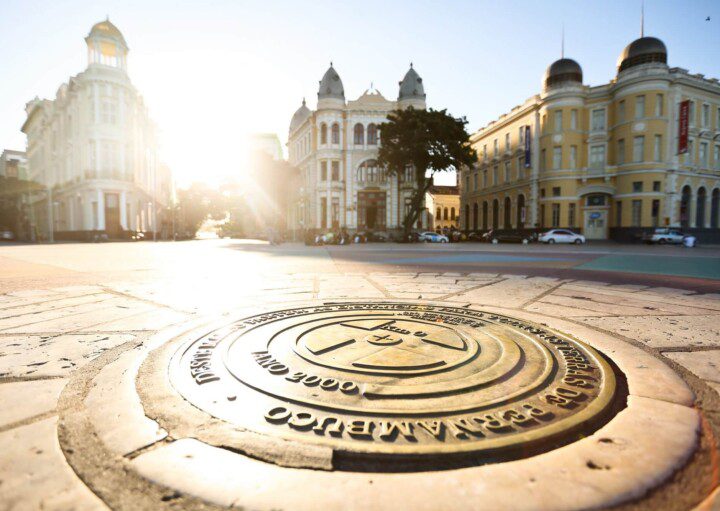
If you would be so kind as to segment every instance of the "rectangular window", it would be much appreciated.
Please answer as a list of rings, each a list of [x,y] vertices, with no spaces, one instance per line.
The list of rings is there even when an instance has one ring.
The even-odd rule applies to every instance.
[[[702,168],[708,168],[708,146],[707,142],[701,142],[699,145],[699,163]]]
[[[524,177],[524,156],[521,156],[517,158],[517,179],[521,181]]]
[[[591,131],[601,131],[605,130],[605,109],[596,109],[592,111],[591,118]]]
[[[657,94],[656,96],[655,109],[655,116],[659,117],[663,116],[664,108],[664,98],[663,94]]]
[[[695,102],[693,101],[689,101],[688,123],[690,127],[694,127],[695,123]]]
[[[511,163],[510,161],[506,161],[505,163],[504,161],[504,181],[508,183],[511,179]]]
[[[332,181],[339,181],[340,179],[340,162],[338,161],[332,161],[331,166]]]
[[[556,203],[552,204],[552,222],[551,226],[554,227],[559,227],[560,223],[560,204]]]
[[[593,169],[603,169],[605,165],[605,145],[596,145],[590,147],[590,167]]]
[[[466,193],[470,191],[470,176],[468,175],[466,175],[465,180],[465,191]],[[475,174],[475,183],[477,183],[477,174]],[[475,186],[475,190],[477,190],[477,186]]]
[[[321,170],[320,175],[321,173],[320,180],[323,181],[327,181],[328,173],[327,165],[327,161],[321,161]]]
[[[562,131],[562,110],[556,110],[554,113],[554,130],[557,132]]]
[[[576,145],[572,145],[570,148],[570,169],[577,169],[577,151],[578,149]]]
[[[333,229],[339,228],[340,208],[339,198],[333,197],[331,204],[331,224]]]
[[[572,109],[571,112],[571,116],[570,127],[572,130],[576,130],[578,125],[578,110],[576,109]]]
[[[524,145],[525,141],[524,139],[525,135],[525,127],[521,125],[518,129],[518,136],[519,144],[520,146]]]
[[[499,149],[498,140],[496,139],[495,138],[493,142],[494,150],[494,156],[497,157],[499,153]]]
[[[621,165],[625,163],[625,140],[623,139],[619,139],[617,145],[617,165]]]
[[[476,172],[473,177],[474,182],[473,185],[473,190],[476,191],[478,190],[478,175]],[[485,183],[484,184],[485,186]]]
[[[560,197],[561,195],[561,187],[553,187],[552,190],[552,196],[555,197]]]
[[[575,203],[571,203],[569,204],[568,215],[568,227],[572,227],[571,228],[575,226],[576,218],[576,205]]]
[[[498,166],[494,166],[493,169],[493,185],[497,186],[499,183],[499,168]]]
[[[483,148],[482,152],[483,156],[483,161],[486,161],[487,159],[487,144],[483,145]]]
[[[625,100],[621,100],[618,104],[618,110],[617,114],[619,123],[625,121]]]
[[[482,184],[483,188],[487,188],[488,186],[488,173],[487,169],[484,169],[483,171],[483,175]]]
[[[321,228],[327,228],[327,198],[323,196],[320,200],[320,211],[320,220]]]
[[[644,161],[644,136],[637,136],[633,138],[633,162],[640,162]]]
[[[622,202],[623,201],[619,200],[614,204],[616,204],[616,208],[615,221],[616,227],[621,227],[622,225]]]
[[[639,193],[643,191],[643,182],[641,181],[637,181],[632,183],[632,187],[633,193]]]
[[[710,126],[710,105],[706,104],[702,104],[702,112],[701,117],[702,127],[707,128]]]
[[[640,95],[636,97],[635,106],[635,119],[641,119],[645,117],[645,95]]]
[[[540,197],[543,198],[545,197],[545,190],[546,189],[542,188],[540,190]]]
[[[661,181],[653,181],[653,191],[656,192],[660,192],[661,190]]]
[[[714,166],[716,170],[720,170],[720,145],[715,145],[714,150]]]
[[[652,215],[652,225],[656,228],[659,224],[660,201],[659,199],[654,199],[652,202],[651,217]]]
[[[694,155],[694,142],[691,138],[688,141],[688,151],[685,155],[685,162],[686,164],[690,164],[694,163],[695,160]]]
[[[540,162],[540,168],[541,172],[546,170],[546,149],[543,148],[541,151]]]
[[[655,135],[654,137],[653,158],[656,162],[662,161],[662,135]]]
[[[557,146],[553,148],[553,153],[552,168],[556,170],[561,168],[562,164],[562,147],[558,146]]]
[[[510,151],[510,135],[511,134],[507,133],[505,135],[505,151]]]
[[[642,200],[632,200],[632,227],[642,227]]]

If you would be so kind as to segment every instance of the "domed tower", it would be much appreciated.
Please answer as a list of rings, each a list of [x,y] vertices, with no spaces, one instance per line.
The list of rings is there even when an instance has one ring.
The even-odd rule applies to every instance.
[[[116,68],[125,71],[127,70],[127,54],[129,50],[125,40],[122,34],[116,26],[107,19],[94,25],[85,40],[88,47],[88,65],[99,65]]]
[[[411,106],[416,109],[426,109],[424,88],[422,79],[414,69],[411,62],[410,67],[402,81],[399,82],[399,86],[398,107],[403,109]]]
[[[323,109],[343,108],[345,105],[345,100],[343,84],[337,72],[334,68],[332,62],[330,66],[319,83],[318,98],[318,110]]]
[[[571,85],[582,85],[583,77],[581,66],[575,60],[567,58],[562,58],[550,64],[545,73],[543,83],[545,91],[560,87]]]
[[[623,51],[618,59],[617,67],[619,73],[639,65],[646,64],[655,63],[667,66],[667,50],[665,44],[660,40],[654,37],[647,36],[637,39],[628,45]]]
[[[310,116],[311,112],[307,106],[304,97],[301,106],[296,111],[293,115],[290,123],[289,132],[291,133],[294,131]]]

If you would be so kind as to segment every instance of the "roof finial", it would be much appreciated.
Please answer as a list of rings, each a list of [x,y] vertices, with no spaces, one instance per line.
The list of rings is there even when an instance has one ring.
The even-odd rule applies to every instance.
[[[106,14],[106,21],[109,22],[109,14]]]
[[[565,43],[564,34],[564,22],[562,23],[561,36],[561,58],[564,58],[564,41]]]
[[[306,99],[307,98],[303,97],[302,104],[304,107],[306,104]]]
[[[331,59],[330,63],[330,67],[333,67],[333,62]]]
[[[640,33],[641,38],[644,37],[644,0],[641,0],[641,35]]]
[[[412,70],[413,66],[413,62],[410,62],[410,67]]]

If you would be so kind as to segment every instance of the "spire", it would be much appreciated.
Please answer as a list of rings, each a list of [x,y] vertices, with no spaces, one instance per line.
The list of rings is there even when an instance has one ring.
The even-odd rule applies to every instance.
[[[644,37],[644,0],[641,0],[641,30],[640,34],[641,38]]]

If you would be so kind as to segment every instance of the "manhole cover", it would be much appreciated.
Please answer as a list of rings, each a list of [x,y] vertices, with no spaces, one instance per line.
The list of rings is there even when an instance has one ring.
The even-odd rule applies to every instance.
[[[247,318],[189,341],[171,358],[170,380],[183,397],[199,408],[242,429],[287,440],[331,447],[338,459],[401,459],[461,455],[496,457],[511,451],[529,451],[539,444],[553,444],[606,417],[616,391],[614,371],[598,353],[586,345],[548,329],[513,318],[464,308],[394,303],[344,303],[290,309]]]

